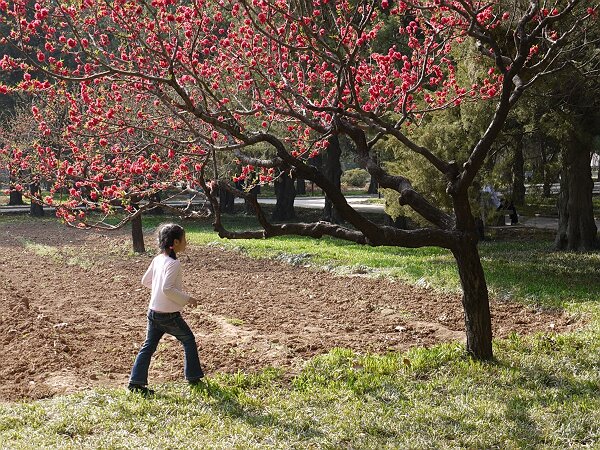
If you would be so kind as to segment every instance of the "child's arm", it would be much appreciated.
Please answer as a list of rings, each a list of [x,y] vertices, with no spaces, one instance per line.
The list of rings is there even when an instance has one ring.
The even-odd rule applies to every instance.
[[[165,269],[165,276],[162,288],[163,293],[172,301],[182,306],[187,305],[193,297],[174,286],[181,270],[180,261],[176,261],[171,264],[168,264]]]
[[[153,265],[154,261],[154,259],[143,276],[141,280],[142,285],[149,288],[152,288]]]

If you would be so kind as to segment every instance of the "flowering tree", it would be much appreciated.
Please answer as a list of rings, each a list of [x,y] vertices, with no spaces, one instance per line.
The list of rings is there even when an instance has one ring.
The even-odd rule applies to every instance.
[[[117,199],[135,214],[145,206],[132,207],[130,197],[142,198],[183,180],[188,188],[205,191],[215,210],[214,228],[222,238],[263,238],[293,233],[318,238],[326,235],[374,246],[385,245],[412,247],[437,246],[449,249],[455,256],[462,284],[468,352],[478,359],[492,358],[492,336],[487,287],[477,248],[477,235],[467,193],[510,111],[524,91],[539,78],[550,75],[585,46],[586,27],[597,26],[598,1],[476,0],[311,0],[83,0],[76,2],[57,0],[0,0],[5,43],[13,46],[18,57],[5,56],[0,62],[2,70],[23,72],[22,82],[15,86],[0,86],[0,93],[19,89],[67,108],[68,123],[61,137],[71,154],[64,158],[42,145],[35,152],[19,155],[3,150],[14,159],[20,157],[53,181],[53,190],[70,183],[73,201],[60,209],[62,218],[86,226],[85,213],[69,210],[84,198],[107,213]],[[224,228],[213,192],[215,184],[246,197],[223,180],[206,181],[205,172],[217,152],[228,152],[243,166],[236,181],[255,173],[261,183],[292,174],[320,185],[348,226],[326,223],[270,224],[257,202],[255,208],[262,230],[233,232]],[[306,160],[324,150],[335,135],[345,135],[353,142],[357,161],[385,188],[398,191],[400,204],[410,207],[431,225],[417,230],[401,230],[372,223],[351,207],[339,189]],[[407,138],[406,127],[417,126],[424,115],[475,99],[497,102],[487,130],[477,141],[464,143],[470,154],[465,161],[448,161]],[[447,194],[452,200],[452,211],[444,211],[414,189],[407,178],[387,173],[371,155],[382,139],[395,139],[432,166],[447,183]],[[490,68],[464,86],[457,81],[453,47],[474,43]],[[386,42],[382,52],[378,34],[390,21],[398,26],[398,42]],[[33,107],[42,134],[52,134],[44,108]],[[257,148],[270,157],[252,157]]]

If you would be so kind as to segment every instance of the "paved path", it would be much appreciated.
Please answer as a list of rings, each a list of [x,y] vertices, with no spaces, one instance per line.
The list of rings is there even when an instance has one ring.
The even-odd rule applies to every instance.
[[[376,202],[378,195],[365,195],[363,196],[351,196],[347,197],[347,201],[353,208],[359,212],[384,213],[384,207],[383,202]],[[325,202],[325,198],[321,196],[317,197],[295,197],[294,207],[313,209],[320,209],[324,208]],[[276,204],[276,199],[274,198],[258,198],[260,204]]]
[[[525,226],[539,228],[543,229],[558,230],[558,217],[546,217],[537,215],[533,217],[524,217],[520,216],[520,223]],[[595,222],[598,230],[600,230],[600,219],[596,218]]]

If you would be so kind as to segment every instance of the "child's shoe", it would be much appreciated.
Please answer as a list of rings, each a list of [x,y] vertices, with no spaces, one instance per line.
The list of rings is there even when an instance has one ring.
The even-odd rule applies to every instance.
[[[200,391],[200,392],[204,391],[208,392],[209,389],[208,382],[206,381],[202,378],[192,381],[188,381],[188,384],[193,391]]]
[[[127,388],[131,392],[140,394],[145,397],[149,397],[154,395],[155,391],[146,387],[146,386],[130,384]]]

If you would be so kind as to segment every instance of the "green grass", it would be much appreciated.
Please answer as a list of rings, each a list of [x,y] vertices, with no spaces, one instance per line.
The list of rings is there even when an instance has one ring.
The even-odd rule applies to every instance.
[[[551,240],[535,240],[533,241],[501,242],[484,242],[481,246],[481,254],[487,280],[493,295],[506,299],[549,307],[577,309],[581,306],[573,303],[588,303],[595,305],[599,298],[600,286],[600,256],[598,252],[588,253],[553,252]]]
[[[0,448],[50,449],[111,448],[185,449],[190,448],[323,448],[327,449],[530,448],[600,448],[600,304],[600,255],[596,253],[552,253],[551,236],[536,234],[525,239],[498,238],[481,243],[480,249],[490,289],[495,297],[547,307],[565,308],[585,315],[589,322],[580,331],[563,335],[541,334],[526,337],[515,334],[506,339],[494,341],[495,362],[477,363],[466,357],[460,344],[445,344],[426,349],[416,348],[401,354],[360,354],[339,348],[309,360],[301,372],[290,379],[289,373],[267,368],[260,374],[218,375],[211,377],[206,390],[191,391],[183,382],[157,386],[157,396],[149,400],[126,393],[124,389],[100,389],[34,402],[0,405]],[[366,272],[374,276],[393,276],[445,290],[456,290],[459,283],[451,254],[439,249],[367,248],[332,239],[314,240],[292,237],[261,241],[218,239],[207,223],[183,222],[194,245],[224,246],[257,257],[277,258],[299,265],[309,264],[340,272]],[[249,219],[240,216],[226,218],[234,229],[246,226]],[[148,217],[143,225],[150,233],[164,218]],[[42,253],[51,251],[42,246],[31,249]],[[232,318],[228,322],[236,326],[239,320]]]
[[[86,257],[78,254],[76,250],[66,247],[58,247],[39,243],[19,237],[15,239],[26,249],[32,252],[42,258],[49,258],[57,262],[61,262],[67,266],[78,266],[84,269],[90,269],[93,265]],[[50,222],[55,220],[53,219],[49,219],[36,219]]]
[[[549,197],[534,196],[528,195],[526,198],[526,205],[520,206],[517,208],[519,214],[529,217],[533,217],[537,214],[543,216],[558,217],[557,204],[558,195],[553,195]],[[600,210],[600,196],[597,195],[592,197],[593,208],[596,214],[597,215]]]
[[[217,448],[221,449],[274,448],[354,448],[358,449],[407,448],[593,448],[600,443],[599,342],[590,333],[565,336],[514,337],[495,343],[497,362],[477,363],[465,357],[460,346],[453,344],[440,345],[430,349],[414,349],[402,355],[360,355],[341,348],[311,360],[300,374],[287,384],[279,372],[267,369],[258,375],[238,374],[211,378],[207,390],[190,391],[182,382],[158,386],[156,398],[147,399],[126,393],[124,389],[98,390],[41,401],[0,406],[0,440],[5,448],[49,448],[72,449],[91,448],[158,449]]]

